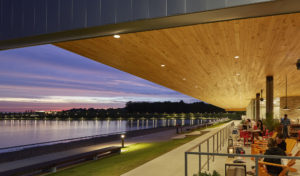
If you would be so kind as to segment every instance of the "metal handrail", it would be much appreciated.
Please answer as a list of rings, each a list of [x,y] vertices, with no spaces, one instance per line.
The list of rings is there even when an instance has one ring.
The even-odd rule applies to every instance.
[[[238,154],[217,153],[199,152],[185,152],[185,176],[188,176],[188,155],[197,155],[202,156],[200,155],[215,156],[219,156],[236,157],[234,156],[241,157],[251,157],[255,158],[255,163],[256,175],[258,176],[258,163],[259,159],[263,158],[280,159],[293,159],[300,160],[300,157],[296,156],[286,156],[268,155],[256,155]],[[200,171],[200,168],[199,169]]]
[[[192,150],[196,148],[200,145],[204,143],[208,140],[212,138],[214,137],[212,136],[216,136],[215,135],[223,130],[230,125],[231,125],[235,122],[231,122],[231,123],[227,125],[223,128],[214,133],[212,133],[214,134],[210,136],[206,138],[206,139],[192,147],[185,152],[190,152]]]
[[[218,152],[220,147],[220,150],[222,150],[222,144],[224,147],[225,138],[226,140],[229,136],[229,127],[232,128],[230,127],[234,126],[234,122],[231,122],[224,127],[214,133],[201,142],[187,150],[186,152],[190,152],[196,148],[198,147],[198,151],[201,152],[201,145],[206,142],[207,144],[207,151],[208,153],[210,148],[209,143],[210,139],[213,138],[213,148],[212,152]],[[200,155],[199,156],[199,171],[201,171],[201,169],[207,165],[208,169],[209,167],[209,162],[211,158],[211,156],[207,155],[207,159],[202,166],[202,159]],[[215,150],[215,147],[215,136],[217,136],[217,146]],[[212,156],[213,162],[214,160],[214,156]],[[226,129],[227,131],[227,132],[225,131]],[[226,134],[226,138],[225,136]],[[222,135],[222,139],[221,137]]]

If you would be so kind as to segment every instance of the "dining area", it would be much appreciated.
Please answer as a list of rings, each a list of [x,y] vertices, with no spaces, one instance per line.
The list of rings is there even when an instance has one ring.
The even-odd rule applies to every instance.
[[[218,151],[212,150],[207,151],[203,148],[199,151],[192,151],[186,153],[190,159],[187,159],[188,166],[194,164],[198,164],[197,160],[193,161],[193,157],[199,156],[203,161],[199,164],[200,175],[207,172],[212,174],[215,172],[225,176],[246,176],[250,175],[263,176],[285,176],[283,175],[295,176],[300,175],[300,146],[297,140],[293,138],[286,138],[283,136],[281,131],[273,131],[265,130],[265,124],[263,124],[264,129],[262,135],[259,124],[252,121],[249,121],[254,125],[245,129],[245,125],[250,123],[249,122],[241,121],[235,121],[234,125],[228,131],[228,132],[224,147]],[[211,145],[212,140],[209,144]]]
[[[235,138],[237,143],[239,143],[246,152],[244,153],[248,154],[251,153],[251,155],[276,155],[296,157],[300,157],[300,150],[297,139],[287,137],[282,133],[282,129],[276,127],[276,130],[270,131],[266,128],[265,124],[260,120],[254,122],[249,119],[241,122],[238,126],[238,134]],[[275,159],[265,158],[261,157],[258,161],[258,175],[261,176],[285,175],[289,172],[289,175],[298,175],[299,162],[296,167],[296,159]],[[246,175],[255,175],[255,172],[252,168],[246,172]],[[251,161],[255,162],[256,158],[251,156]]]

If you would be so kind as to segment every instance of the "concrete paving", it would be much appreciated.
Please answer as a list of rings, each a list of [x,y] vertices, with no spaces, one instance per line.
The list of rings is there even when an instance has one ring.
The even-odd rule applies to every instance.
[[[221,129],[230,124],[228,123],[215,128],[209,128],[204,131],[209,131],[209,132],[197,138],[192,141],[177,148],[146,163],[122,175],[123,176],[142,176],[140,175],[147,176],[183,176],[184,174],[184,153],[191,148],[195,146],[208,138]],[[190,171],[190,168],[196,171],[192,172],[194,171],[189,172],[189,175],[192,175],[198,172],[198,161],[198,157],[194,156],[190,156],[188,162],[189,160],[189,169]],[[202,145],[202,150],[203,152],[207,151],[207,145]],[[211,150],[212,152],[212,140],[210,140],[210,144]],[[203,162],[205,158],[203,156]]]

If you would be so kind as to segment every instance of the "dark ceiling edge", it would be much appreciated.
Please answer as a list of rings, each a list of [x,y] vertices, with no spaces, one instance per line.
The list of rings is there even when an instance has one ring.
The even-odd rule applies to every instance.
[[[4,50],[23,47],[46,44],[51,44],[60,42],[84,39],[105,36],[116,34],[123,34],[167,28],[191,25],[224,21],[241,19],[258,17],[296,13],[300,13],[300,0],[276,0],[274,1],[261,3],[220,9],[194,13],[167,17],[135,21],[116,24],[73,30],[27,37],[9,40],[0,41],[0,50]]]

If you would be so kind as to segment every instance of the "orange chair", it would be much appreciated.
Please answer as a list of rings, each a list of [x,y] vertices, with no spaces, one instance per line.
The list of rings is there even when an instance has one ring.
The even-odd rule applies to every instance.
[[[288,171],[293,172],[297,172],[297,169],[292,168],[289,166],[288,165],[286,166],[279,164],[270,163],[266,162],[259,161],[258,163],[259,165],[259,176],[271,176],[267,171],[265,167],[263,166],[268,165],[273,166],[282,167],[283,169],[279,175],[280,176],[285,176]]]
[[[296,159],[293,159],[288,161],[287,165],[276,164],[267,162],[260,161],[258,162],[259,166],[258,165],[259,171],[259,176],[270,176],[267,171],[265,167],[264,166],[266,165],[282,167],[283,169],[281,173],[280,172],[279,176],[285,176],[288,171],[293,172],[297,172],[297,169],[293,168],[290,168],[296,163]],[[300,156],[300,150],[294,155],[296,156]]]

